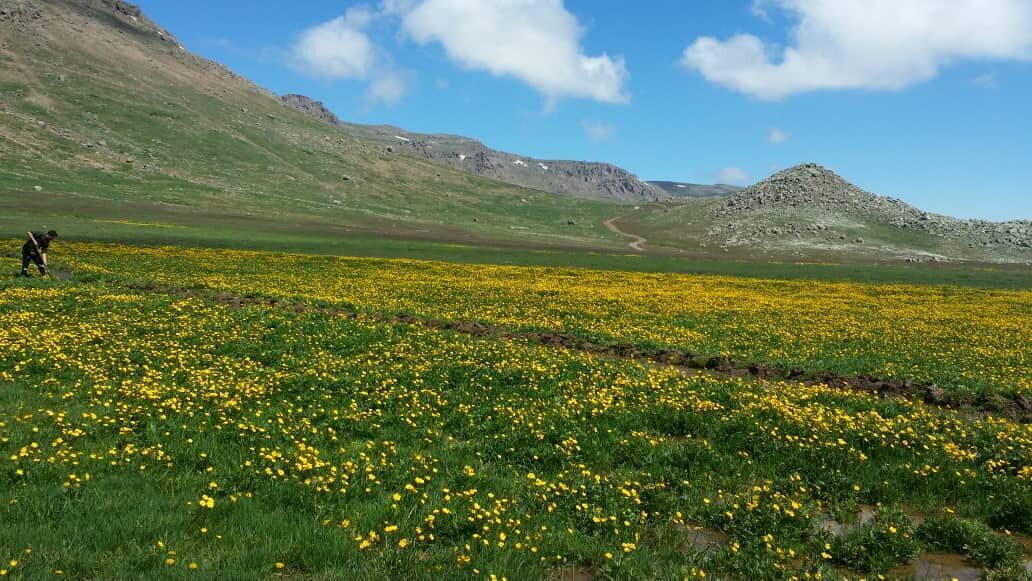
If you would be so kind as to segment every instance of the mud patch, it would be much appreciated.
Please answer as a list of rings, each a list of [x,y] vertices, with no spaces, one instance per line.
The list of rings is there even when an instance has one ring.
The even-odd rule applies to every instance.
[[[918,581],[948,579],[956,579],[960,581],[978,581],[982,575],[982,570],[962,556],[953,554],[929,553],[923,555],[913,562],[890,570],[888,574],[889,578],[911,578]]]
[[[702,553],[716,552],[726,544],[728,539],[726,534],[701,527],[693,526],[685,526],[683,529],[685,542],[682,546],[682,552]]]

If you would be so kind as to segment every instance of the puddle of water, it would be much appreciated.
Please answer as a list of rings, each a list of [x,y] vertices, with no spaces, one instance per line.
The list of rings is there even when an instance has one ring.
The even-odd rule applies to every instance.
[[[834,536],[840,536],[874,520],[877,509],[875,506],[867,505],[861,505],[859,513],[855,521],[844,524],[836,520],[829,515],[819,515],[817,518],[817,528],[822,531],[828,532]]]
[[[1013,534],[1009,535],[1001,535],[1018,543],[1023,549],[1026,557],[1032,554],[1032,537],[1022,534]],[[1024,570],[1032,575],[1032,560],[1027,560],[1024,564]]]
[[[815,517],[817,529],[828,533],[837,537],[854,530],[863,525],[874,522],[877,511],[877,507],[872,505],[861,505],[859,511],[855,519],[845,523],[835,520],[831,515],[819,515]],[[918,527],[926,520],[924,516],[915,513],[907,512],[906,514],[915,529]]]
[[[889,577],[909,577],[917,581],[951,579],[956,579],[960,581],[978,581],[982,575],[982,570],[974,565],[963,556],[952,554],[927,553],[921,556],[918,560],[896,568],[889,572]]]

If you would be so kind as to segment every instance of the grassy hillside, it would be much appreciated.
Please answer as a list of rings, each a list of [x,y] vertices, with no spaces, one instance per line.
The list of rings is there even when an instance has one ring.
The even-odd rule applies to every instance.
[[[144,22],[114,11],[107,2],[21,2],[30,10],[0,23],[0,199],[4,217],[0,224],[4,233],[19,232],[26,221],[98,234],[113,227],[137,229],[144,236],[154,230],[219,229],[259,233],[311,228],[335,235],[363,232],[418,238],[508,241],[532,245],[618,247],[622,240],[600,224],[611,212],[608,204],[556,197],[479,178],[363,144],[283,104],[273,96],[219,66],[186,53],[170,36],[160,37]]]

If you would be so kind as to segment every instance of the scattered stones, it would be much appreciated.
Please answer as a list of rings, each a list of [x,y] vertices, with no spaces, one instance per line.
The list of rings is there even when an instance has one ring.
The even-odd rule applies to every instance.
[[[43,190],[43,187],[38,185],[36,186],[34,186],[34,190],[38,192]]]
[[[21,24],[26,24],[32,21],[42,18],[43,14],[39,7],[30,2],[23,0],[11,2],[5,2],[3,7],[0,10],[0,22],[13,22]]]

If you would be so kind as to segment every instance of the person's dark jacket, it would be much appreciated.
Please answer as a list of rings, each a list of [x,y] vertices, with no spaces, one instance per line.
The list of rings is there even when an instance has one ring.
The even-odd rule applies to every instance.
[[[47,253],[51,240],[46,233],[36,232],[32,232],[32,236],[34,237],[39,248],[39,253]],[[23,253],[32,254],[36,254],[36,246],[31,239],[28,239],[23,246]]]

